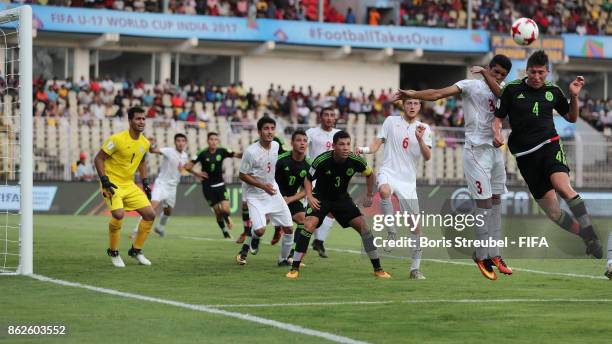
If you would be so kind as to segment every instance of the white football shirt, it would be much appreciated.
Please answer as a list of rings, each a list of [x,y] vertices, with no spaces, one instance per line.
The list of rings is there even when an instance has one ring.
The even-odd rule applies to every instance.
[[[275,167],[278,155],[279,144],[273,140],[271,143],[270,149],[266,149],[258,142],[256,142],[247,147],[243,154],[239,172],[253,176],[256,180],[263,184],[272,184],[278,192],[278,186],[275,181]],[[244,182],[244,187],[243,191],[247,197],[258,198],[266,198],[270,196],[263,190]]]
[[[454,84],[460,89],[462,94],[463,110],[465,125],[465,141],[466,145],[481,145],[486,144],[492,146],[494,135],[493,136],[492,124],[498,100],[484,81],[473,79],[465,79]]]
[[[330,131],[325,131],[320,127],[311,128],[306,131],[306,133],[308,140],[308,156],[312,161],[321,154],[327,151],[332,149],[333,140],[333,136],[340,130],[333,127]]]
[[[389,116],[385,120],[380,131],[378,132],[377,137],[384,140],[383,162],[380,171],[386,173],[392,178],[416,185],[416,179],[418,163],[418,159],[422,158],[420,147],[415,134],[417,126],[422,125],[426,127],[423,137],[425,144],[431,147],[433,138],[431,129],[428,125],[417,120],[409,124],[402,116]]]
[[[189,162],[189,156],[185,151],[179,152],[173,147],[164,147],[160,148],[160,152],[163,157],[163,159],[160,167],[160,171],[157,178],[157,181],[161,181],[169,185],[174,186],[178,185],[180,181],[181,173],[183,166]]]

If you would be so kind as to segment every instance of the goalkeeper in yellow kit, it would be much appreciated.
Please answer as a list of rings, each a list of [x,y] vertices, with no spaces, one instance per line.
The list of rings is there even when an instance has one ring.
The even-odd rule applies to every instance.
[[[145,126],[145,111],[138,107],[133,107],[128,110],[129,129],[113,135],[106,140],[95,158],[95,166],[100,179],[102,195],[112,215],[109,225],[109,238],[110,244],[107,253],[111,258],[113,265],[117,267],[126,267],[119,254],[118,248],[122,223],[126,211],[136,210],[142,217],[138,227],[138,231],[132,246],[127,253],[141,264],[151,265],[150,261],[142,254],[142,247],[150,231],[155,218],[155,213],[150,203],[151,193],[147,176],[147,171],[145,155],[149,151],[150,143],[142,134]],[[137,168],[142,181],[142,190],[134,183],[134,175]]]

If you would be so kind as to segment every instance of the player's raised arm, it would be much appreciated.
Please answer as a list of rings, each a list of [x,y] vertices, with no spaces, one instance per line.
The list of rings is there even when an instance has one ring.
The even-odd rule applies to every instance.
[[[391,99],[392,101],[401,100],[412,99],[416,99],[428,101],[433,101],[461,94],[461,90],[456,85],[452,85],[441,89],[428,89],[419,91],[411,90],[404,90],[398,89],[394,94]]]
[[[473,74],[481,74],[485,82],[494,95],[498,98],[500,98],[502,94],[502,87],[498,84],[496,80],[487,69],[481,66],[472,66],[469,71]]]
[[[423,125],[419,125],[415,131],[415,135],[417,140],[419,144],[420,151],[425,161],[429,161],[431,158],[431,153],[432,139],[431,130],[427,127]]]
[[[578,95],[584,85],[584,78],[581,76],[577,76],[575,80],[569,85],[570,99],[569,106],[569,110],[565,116],[564,116],[566,120],[572,123],[575,123],[580,113]],[[564,105],[560,102],[566,102],[566,99],[561,99],[555,104],[555,108],[560,114]],[[562,105],[556,105],[560,103]]]

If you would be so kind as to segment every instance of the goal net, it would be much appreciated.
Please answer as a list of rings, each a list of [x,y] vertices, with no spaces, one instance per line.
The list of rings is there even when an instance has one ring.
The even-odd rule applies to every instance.
[[[33,196],[32,99],[33,95],[32,58],[32,11],[30,6],[22,6],[16,8],[0,11],[0,274],[33,274]]]

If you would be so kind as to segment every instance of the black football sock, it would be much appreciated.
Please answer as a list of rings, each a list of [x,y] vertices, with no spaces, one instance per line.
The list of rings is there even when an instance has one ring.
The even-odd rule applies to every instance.
[[[368,232],[360,235],[361,237],[364,249],[366,253],[370,259],[374,270],[381,270],[381,266],[379,257],[377,249],[374,243],[374,238],[372,232]]]
[[[561,210],[561,216],[554,222],[558,225],[565,230],[573,234],[578,235],[579,235],[580,231],[580,226],[567,211],[563,210]]]
[[[295,245],[295,249],[292,266],[294,270],[299,270],[300,264],[304,257],[308,249],[308,247],[312,233],[310,233],[304,229],[301,229],[296,237],[298,237]]]
[[[243,209],[242,213],[242,217],[244,229],[244,234],[246,234],[248,236],[252,235],[251,234],[251,224],[248,209]]]
[[[581,195],[577,195],[567,202],[568,205],[580,227],[580,237],[587,241],[597,239],[597,236],[594,231],[591,220],[583,200],[580,196]]]

